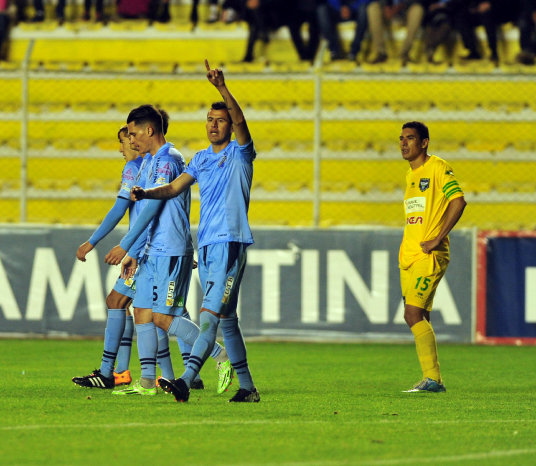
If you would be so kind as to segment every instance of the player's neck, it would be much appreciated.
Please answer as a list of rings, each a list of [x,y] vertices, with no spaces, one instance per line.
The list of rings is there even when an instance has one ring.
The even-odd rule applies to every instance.
[[[162,146],[166,144],[166,140],[162,135],[161,137],[157,137],[151,147],[150,150],[151,155],[154,156]]]
[[[212,144],[212,149],[215,154],[218,153],[224,149],[229,145],[230,141],[226,141],[218,145]]]
[[[429,160],[430,156],[426,152],[423,154],[411,161],[409,161],[410,166],[412,170],[415,170],[423,165]]]

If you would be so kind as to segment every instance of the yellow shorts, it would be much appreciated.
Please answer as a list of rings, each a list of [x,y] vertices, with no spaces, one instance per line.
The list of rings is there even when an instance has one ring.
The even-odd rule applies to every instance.
[[[430,254],[429,256],[412,264],[408,269],[400,269],[402,295],[406,304],[418,307],[427,311],[431,311],[434,297],[438,284],[447,270],[448,262],[446,259]]]

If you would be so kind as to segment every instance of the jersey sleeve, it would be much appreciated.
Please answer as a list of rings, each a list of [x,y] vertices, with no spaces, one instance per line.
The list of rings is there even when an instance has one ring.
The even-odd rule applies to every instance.
[[[249,142],[244,145],[239,145],[237,144],[241,155],[242,155],[247,162],[252,162],[256,157],[256,153],[253,142],[251,139]]]
[[[446,198],[449,202],[454,199],[465,196],[461,188],[457,179],[454,174],[452,168],[447,164],[442,164],[440,169],[440,173],[438,174],[443,193]]]
[[[146,228],[154,217],[158,214],[161,207],[165,200],[157,199],[148,199],[144,207],[136,220],[136,221],[129,231],[121,241],[120,245],[124,250],[129,251],[136,241],[145,231],[146,234]],[[139,253],[139,243],[136,248]],[[133,254],[137,255],[134,251]]]
[[[96,246],[99,241],[111,232],[123,217],[128,209],[132,201],[118,196],[114,205],[107,214],[101,224],[93,234],[88,241],[92,246]]]
[[[125,166],[123,170],[122,175],[121,186],[118,193],[118,197],[130,199],[130,192],[132,188],[135,184],[139,170],[139,166],[131,160]]]
[[[185,171],[187,173],[191,176],[197,181],[198,177],[198,172],[199,154],[200,154],[198,151],[190,161],[188,165],[186,166]]]

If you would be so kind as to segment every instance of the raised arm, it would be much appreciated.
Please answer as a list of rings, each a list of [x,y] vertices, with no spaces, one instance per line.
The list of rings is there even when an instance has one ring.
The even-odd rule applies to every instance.
[[[231,118],[236,139],[239,145],[245,145],[251,141],[251,137],[244,114],[238,103],[226,86],[223,71],[219,69],[211,69],[207,59],[205,59],[205,64],[207,71],[207,78],[216,88],[220,93],[223,99],[226,104]]]

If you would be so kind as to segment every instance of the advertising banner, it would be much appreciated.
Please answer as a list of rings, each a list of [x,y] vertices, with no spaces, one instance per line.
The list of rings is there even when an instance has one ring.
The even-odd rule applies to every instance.
[[[478,240],[478,290],[477,313],[477,341],[482,343],[513,344],[536,344],[536,232],[480,232]]]
[[[350,230],[254,229],[255,244],[248,249],[247,264],[241,288],[238,311],[245,336],[343,340],[411,340],[412,336],[404,321],[398,269],[398,250],[402,235],[402,229],[367,228]],[[105,299],[119,274],[119,269],[104,264],[104,256],[121,238],[125,230],[114,231],[91,252],[84,263],[76,261],[76,251],[79,245],[88,239],[93,230],[86,228],[30,228],[11,227],[0,229],[0,333],[32,333],[52,335],[103,335],[106,313]],[[472,338],[473,230],[459,230],[451,233],[451,261],[449,268],[436,293],[432,321],[439,341],[471,342]],[[196,321],[201,298],[198,274],[194,270],[187,306],[192,318]]]

